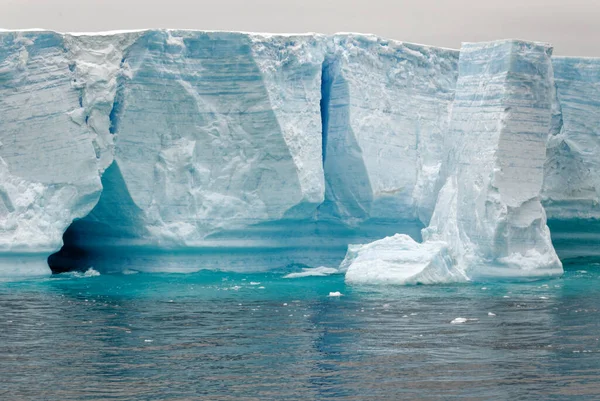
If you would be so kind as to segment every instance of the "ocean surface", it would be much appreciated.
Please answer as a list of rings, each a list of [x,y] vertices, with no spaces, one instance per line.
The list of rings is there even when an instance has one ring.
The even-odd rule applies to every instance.
[[[562,279],[516,284],[503,283],[376,288],[347,286],[342,275],[288,279],[283,273],[241,274],[202,272],[194,274],[140,274],[100,275],[67,273],[39,279],[0,282],[0,400],[313,400],[332,399],[355,400],[600,400],[600,265],[566,265],[567,271]]]

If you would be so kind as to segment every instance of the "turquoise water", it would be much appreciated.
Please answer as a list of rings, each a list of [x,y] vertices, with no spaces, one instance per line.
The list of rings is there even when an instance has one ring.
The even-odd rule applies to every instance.
[[[521,284],[423,286],[388,288],[362,288],[345,285],[342,275],[287,279],[281,274],[236,274],[208,272],[187,275],[149,274],[109,275],[86,277],[72,273],[28,281],[0,283],[0,400],[194,400],[376,399],[537,400],[600,399],[600,265],[570,266],[563,279]],[[457,317],[473,319],[459,325],[450,323]],[[328,296],[338,290],[342,297]]]

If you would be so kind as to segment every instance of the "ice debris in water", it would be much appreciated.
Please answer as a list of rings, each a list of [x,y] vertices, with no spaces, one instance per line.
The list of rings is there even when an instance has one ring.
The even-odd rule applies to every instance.
[[[91,277],[100,276],[100,273],[97,271],[92,267],[91,267],[84,273],[84,277]]]
[[[76,272],[74,275],[76,277],[83,278],[96,277],[102,275],[92,267],[91,266],[88,270],[83,273]]]
[[[476,321],[479,319],[473,318],[468,318],[458,317],[449,322],[452,324],[459,324],[466,323],[470,321]]]
[[[284,278],[297,278],[313,276],[326,276],[338,273],[340,272],[337,268],[333,268],[321,266],[322,267],[310,268],[303,268],[301,272],[287,274]]]
[[[330,292],[328,296],[331,297],[340,297],[344,295],[341,292],[337,291],[335,292]]]

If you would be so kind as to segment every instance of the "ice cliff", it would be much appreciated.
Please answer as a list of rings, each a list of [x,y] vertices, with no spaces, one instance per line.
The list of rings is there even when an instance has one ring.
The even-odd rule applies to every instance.
[[[350,244],[386,239],[363,247],[350,246],[344,266],[372,267],[380,261],[414,260],[411,269],[421,269],[424,259],[446,268],[447,274],[428,281],[473,278],[473,260],[487,262],[492,276],[535,276],[560,273],[540,199],[563,244],[580,241],[585,244],[569,256],[589,256],[590,234],[577,227],[580,221],[598,221],[595,150],[596,87],[600,78],[595,60],[551,58],[549,46],[514,41],[468,45],[459,51],[404,43],[364,34],[280,35],[164,30],[96,34],[62,34],[44,31],[0,31],[0,274],[36,274],[49,271],[47,257],[55,271],[92,265],[102,270],[194,271],[204,268],[260,270],[290,266],[338,265]]]
[[[438,195],[437,202],[429,227],[423,231],[424,242],[420,245],[406,235],[397,235],[363,246],[351,247],[343,265],[347,270],[346,280],[353,282],[426,284],[440,282],[548,276],[561,275],[562,265],[553,248],[540,195],[543,183],[546,146],[552,115],[554,87],[550,48],[542,44],[512,41],[475,44],[464,44],[460,52],[459,74],[451,116],[450,128],[444,139],[449,149],[439,178],[444,183]]]
[[[600,59],[555,57],[553,61],[557,95],[555,102],[553,122],[547,150],[543,196],[543,203],[547,213],[554,243],[558,253],[562,258],[595,257],[600,256],[600,161],[599,157],[600,147]]]

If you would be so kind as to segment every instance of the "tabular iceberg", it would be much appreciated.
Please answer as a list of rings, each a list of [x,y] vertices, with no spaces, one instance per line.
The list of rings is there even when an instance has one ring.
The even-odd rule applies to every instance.
[[[560,244],[568,244],[568,257],[593,255],[589,238],[578,225],[582,221],[599,221],[595,116],[599,67],[598,60],[551,58],[548,45],[511,41],[464,45],[460,51],[405,43],[362,34],[281,35],[165,30],[151,30],[100,34],[62,34],[44,31],[0,32],[0,274],[37,274],[49,271],[46,258],[66,245],[49,259],[54,271],[92,265],[101,270],[135,269],[169,271],[194,271],[204,268],[261,270],[291,265],[336,266],[343,258],[348,244],[385,239],[363,247],[351,246],[343,265],[350,281],[436,282],[464,280],[486,276],[533,277],[559,274],[562,268],[550,241],[543,204]]]

